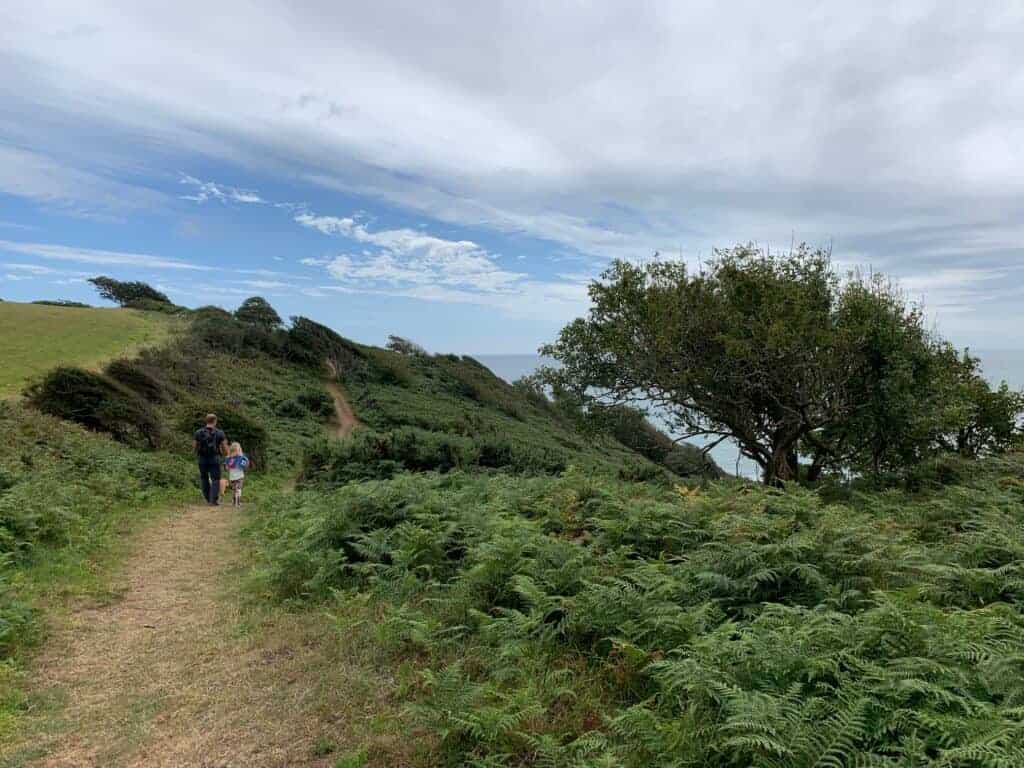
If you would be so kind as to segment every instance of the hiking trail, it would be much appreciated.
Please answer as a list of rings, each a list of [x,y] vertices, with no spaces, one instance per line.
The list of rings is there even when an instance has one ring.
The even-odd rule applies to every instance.
[[[333,400],[337,424],[332,424],[332,435],[337,438],[342,438],[348,435],[360,423],[340,386],[336,381],[337,369],[331,361],[325,362],[331,376],[324,383]]]
[[[189,506],[151,525],[135,538],[133,552],[114,580],[121,593],[108,604],[83,606],[57,622],[35,665],[36,697],[57,710],[27,733],[13,764],[44,768],[224,768],[335,765],[330,756],[318,756],[311,746],[325,733],[343,736],[345,725],[334,712],[323,713],[323,688],[339,681],[323,681],[325,634],[287,615],[267,632],[262,624],[247,631],[240,596],[231,592],[242,559],[238,531],[242,516],[234,507]]]

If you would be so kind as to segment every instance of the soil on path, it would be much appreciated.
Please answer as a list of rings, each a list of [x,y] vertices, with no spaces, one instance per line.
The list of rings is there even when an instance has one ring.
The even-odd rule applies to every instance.
[[[334,364],[328,360],[326,366],[330,375],[324,384],[333,399],[336,418],[336,423],[332,425],[332,432],[334,437],[341,438],[349,434],[355,427],[360,425],[359,421],[351,407],[341,387],[337,382],[337,370]]]
[[[333,399],[337,424],[332,424],[333,435],[339,439],[347,435],[360,424],[340,386],[334,381],[329,379],[326,383],[326,387]]]
[[[31,737],[40,759],[27,765],[49,768],[182,768],[334,765],[329,756],[318,756],[314,745],[330,730],[344,730],[343,724],[329,722],[331,714],[319,711],[318,670],[326,667],[316,634],[285,621],[271,635],[249,628],[229,585],[236,584],[240,552],[238,537],[239,513],[230,507],[213,508],[194,505],[143,532],[117,580],[124,596],[110,604],[88,607],[74,612],[49,641],[36,668],[41,698],[57,702],[57,713]]]

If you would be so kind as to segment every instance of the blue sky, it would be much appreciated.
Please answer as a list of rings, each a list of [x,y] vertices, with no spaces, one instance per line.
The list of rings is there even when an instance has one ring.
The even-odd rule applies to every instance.
[[[390,332],[409,337],[433,350],[478,353],[530,352],[587,308],[586,283],[615,258],[706,258],[713,248],[751,241],[782,249],[794,239],[831,247],[839,267],[874,269],[893,275],[948,337],[976,347],[1021,347],[1024,198],[1024,10],[1011,3],[972,8],[921,2],[773,8],[761,3],[395,3],[366,4],[251,2],[143,4],[12,0],[0,8],[0,298],[96,300],[84,279],[97,273],[152,282],[181,304],[235,306],[248,295],[265,295],[284,315],[305,314],[363,342],[382,343]]]

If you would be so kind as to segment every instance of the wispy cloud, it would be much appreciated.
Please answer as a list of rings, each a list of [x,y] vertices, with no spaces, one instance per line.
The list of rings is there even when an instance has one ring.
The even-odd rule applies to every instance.
[[[211,181],[205,181],[183,173],[178,183],[192,187],[195,191],[191,194],[178,196],[182,199],[202,203],[213,200],[223,203],[233,202],[245,204],[267,204],[267,201],[254,191],[216,183]]]
[[[0,252],[26,255],[48,260],[83,263],[99,266],[118,266],[161,269],[211,271],[211,267],[169,258],[146,254],[94,249],[54,244],[17,242],[6,240],[0,240]]]

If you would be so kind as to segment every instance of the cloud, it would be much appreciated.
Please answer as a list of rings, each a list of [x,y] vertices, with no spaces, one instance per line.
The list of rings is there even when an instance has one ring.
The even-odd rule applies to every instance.
[[[204,168],[207,160],[401,206],[441,222],[534,238],[595,271],[609,258],[681,251],[687,260],[734,242],[788,243],[791,238],[834,244],[835,255],[911,278],[947,269],[991,270],[1024,261],[1024,154],[1014,151],[1024,139],[1024,79],[1016,75],[1024,28],[1024,11],[1014,4],[983,4],[964,13],[938,2],[908,0],[875,7],[863,4],[788,5],[651,2],[642,4],[499,2],[337,4],[316,0],[298,10],[284,3],[227,1],[215,15],[195,0],[170,5],[11,1],[1,12],[0,86],[5,105],[0,142],[19,146],[0,159],[0,189],[36,200],[69,201],[86,195],[110,202],[139,199],[110,186],[105,168],[82,166],[76,148],[82,135],[112,137],[104,148],[124,177],[149,171],[153,152],[188,157]],[[185,196],[197,202],[271,206],[309,217],[307,226],[333,236],[352,237],[359,222],[351,217],[316,216],[295,203],[268,201],[253,191],[189,177]],[[347,251],[346,279],[413,288],[427,269],[398,248],[367,241],[372,257]],[[506,282],[494,288],[440,282],[447,289],[494,293],[537,280],[535,265],[503,275],[484,265],[486,274]],[[982,285],[999,299],[977,309],[1000,320],[1013,284],[994,280]]]
[[[233,202],[247,204],[264,204],[268,203],[255,192],[226,185],[221,185],[211,181],[204,181],[183,173],[178,183],[193,187],[195,191],[188,195],[179,195],[181,199],[202,203],[213,200],[223,203]]]
[[[485,293],[495,293],[512,290],[528,278],[525,273],[508,271],[496,264],[494,255],[470,240],[449,240],[419,231],[404,228],[373,231],[353,217],[319,216],[309,213],[295,215],[295,222],[329,235],[337,235],[378,249],[361,255],[339,255],[326,264],[327,271],[339,281],[375,285],[382,284],[457,287]],[[304,259],[303,264],[321,265],[322,259]]]
[[[424,232],[405,228],[373,230],[355,216],[326,216],[305,212],[293,217],[300,225],[328,235],[341,237],[371,247],[358,253],[347,253],[328,258],[307,258],[300,260],[304,265],[323,268],[337,283],[317,286],[318,292],[359,293],[455,304],[468,304],[485,306],[512,316],[539,316],[567,318],[584,311],[587,305],[587,276],[582,274],[561,274],[558,281],[532,280],[527,273],[506,270],[496,263],[496,256],[472,241],[447,239]]]
[[[16,242],[0,239],[0,252],[32,256],[43,259],[70,262],[86,263],[98,266],[120,266],[144,268],[203,271],[211,271],[210,267],[153,255],[103,250],[53,244]]]
[[[73,167],[68,163],[42,153],[0,143],[0,193],[27,198],[43,203],[61,207],[65,212],[84,217],[107,218],[118,216],[127,211],[144,207],[155,207],[162,202],[163,196],[148,188],[125,183],[92,171]],[[0,221],[0,226],[7,228],[32,229],[24,225]]]

